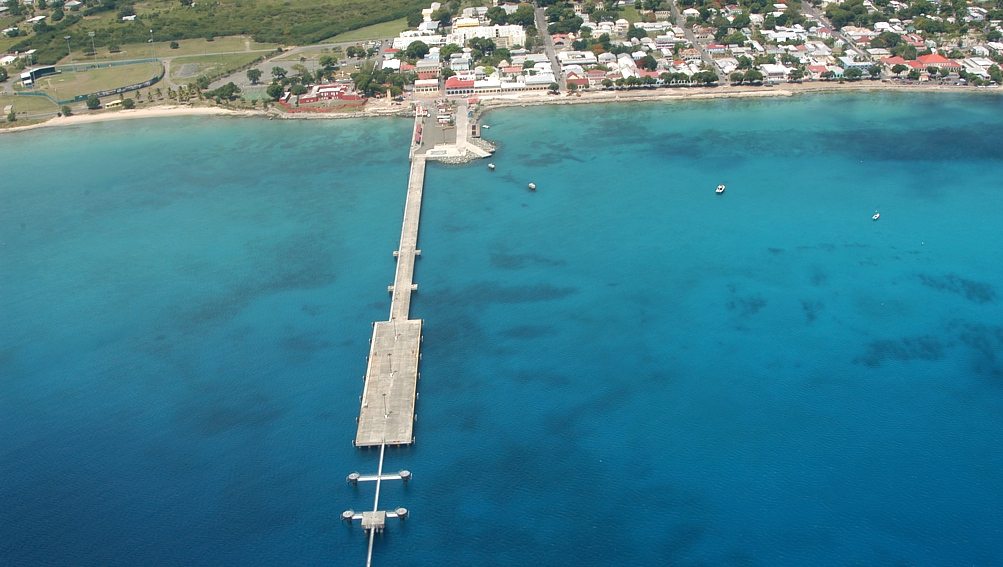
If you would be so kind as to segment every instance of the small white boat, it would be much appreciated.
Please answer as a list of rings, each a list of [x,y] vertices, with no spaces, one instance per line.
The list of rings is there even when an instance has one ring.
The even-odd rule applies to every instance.
[[[718,185],[715,191],[716,194],[722,194],[725,192],[726,186],[723,184],[719,184],[721,185]]]
[[[873,221],[878,221],[880,218],[880,213],[876,211],[871,217]]]
[[[535,183],[531,182],[528,184],[528,188],[532,191],[535,191],[537,187]]]
[[[491,163],[490,162],[487,166],[489,170],[495,170],[495,164]]]
[[[489,129],[490,127],[489,125],[485,124],[481,125],[481,127],[485,129]]]

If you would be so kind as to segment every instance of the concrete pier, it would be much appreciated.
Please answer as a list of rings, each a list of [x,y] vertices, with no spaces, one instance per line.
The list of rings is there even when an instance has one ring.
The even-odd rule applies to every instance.
[[[399,246],[394,253],[396,264],[394,283],[388,288],[392,295],[389,321],[374,322],[369,355],[355,441],[357,447],[412,444],[414,438],[413,431],[420,353],[422,320],[409,318],[411,295],[417,288],[414,279],[415,261],[420,252],[417,247],[426,159],[423,155],[413,152]],[[420,121],[420,116],[416,116],[416,126]]]
[[[392,292],[390,320],[408,320],[411,296],[416,287],[413,281],[415,258],[421,253],[417,248],[417,242],[425,172],[425,156],[417,155],[412,159],[399,248],[395,253],[397,260],[397,264]]]

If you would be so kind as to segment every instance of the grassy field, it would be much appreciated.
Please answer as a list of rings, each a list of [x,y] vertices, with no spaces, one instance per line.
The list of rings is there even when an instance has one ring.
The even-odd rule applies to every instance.
[[[151,34],[156,42],[164,42],[174,38],[190,39],[247,35],[259,42],[289,45],[309,45],[351,30],[399,19],[426,6],[427,0],[260,0],[198,1],[187,7],[177,0],[147,0],[135,3],[121,0],[118,7],[133,3],[138,17],[134,22],[119,22],[114,2],[107,1],[77,12],[67,12],[65,18],[34,35],[19,40],[16,45],[22,50],[37,48],[39,63],[52,63],[67,56],[65,36],[70,35],[71,50],[80,51],[92,43],[88,32],[95,32],[93,40],[99,53],[107,54],[107,47],[112,45],[144,47]],[[52,10],[35,10],[47,14]]]
[[[86,56],[83,51],[74,51],[72,58],[74,62],[89,61],[113,61],[150,58],[155,54],[158,58],[224,53],[274,50],[278,44],[262,43],[254,42],[251,38],[244,36],[220,37],[210,42],[203,38],[183,40],[178,40],[179,49],[170,49],[170,42],[138,43],[121,45],[121,51],[117,53],[111,53],[105,48],[98,48],[96,56]],[[70,57],[61,59],[60,64],[69,63]]]
[[[289,52],[276,58],[275,61],[298,61],[302,58],[308,60],[317,61],[321,56],[328,55],[332,55],[340,58],[344,58],[344,51],[338,47],[328,47],[316,46],[314,47],[308,47],[300,49],[295,52]]]
[[[641,17],[637,9],[633,6],[625,6],[623,9],[622,17],[627,20],[631,23],[635,23],[641,21]]]
[[[175,82],[182,83],[193,82],[199,75],[207,75],[212,76],[229,73],[251,62],[260,57],[263,53],[242,53],[240,54],[202,55],[174,58],[171,63],[170,79]]]
[[[37,88],[46,92],[59,100],[68,100],[76,96],[120,87],[142,82],[149,79],[158,74],[162,64],[153,62],[128,65],[122,65],[115,67],[76,72],[66,72],[41,78],[37,83]]]
[[[323,41],[323,43],[338,43],[390,38],[398,36],[400,32],[408,29],[406,18],[399,19],[368,26],[340,34]]]
[[[19,114],[23,112],[30,114],[38,114],[49,113],[58,111],[58,107],[53,103],[44,97],[24,96],[0,95],[0,110],[4,110],[8,106],[13,105],[15,113]],[[6,120],[6,113],[4,113],[0,120]]]

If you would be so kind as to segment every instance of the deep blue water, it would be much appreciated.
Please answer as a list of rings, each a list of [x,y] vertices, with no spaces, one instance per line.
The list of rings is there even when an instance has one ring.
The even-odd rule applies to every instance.
[[[498,168],[429,166],[413,314],[426,320],[415,446],[388,452],[387,469],[415,472],[409,487],[385,486],[384,505],[409,507],[413,516],[378,538],[377,565],[471,564],[992,565],[1003,563],[1003,295],[1000,219],[1003,212],[1003,98],[929,95],[842,95],[791,99],[504,110],[489,115]],[[272,122],[162,119],[0,137],[5,172],[0,209],[0,565],[361,565],[366,538],[337,519],[342,510],[371,505],[371,486],[354,490],[342,480],[349,471],[372,471],[377,454],[351,448],[371,321],[385,318],[407,173],[408,121]]]

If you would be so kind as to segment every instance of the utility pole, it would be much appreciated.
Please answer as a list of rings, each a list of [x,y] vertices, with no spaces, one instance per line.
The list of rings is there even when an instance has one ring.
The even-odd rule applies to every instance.
[[[70,43],[71,36],[68,35],[63,37],[67,41],[68,55],[71,65],[73,62],[72,54],[71,50]]]

